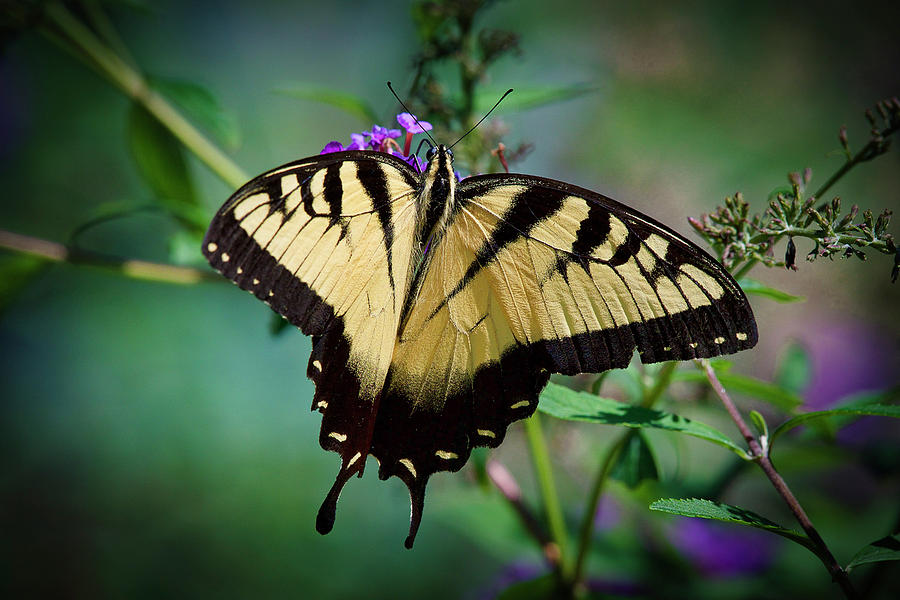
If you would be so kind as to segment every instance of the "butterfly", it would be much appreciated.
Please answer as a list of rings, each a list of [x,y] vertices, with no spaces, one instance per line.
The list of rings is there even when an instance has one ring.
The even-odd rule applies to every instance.
[[[352,475],[362,476],[368,455],[377,459],[379,478],[399,477],[410,490],[411,518],[405,545],[411,549],[421,521],[427,481],[434,472],[460,470],[476,446],[498,447],[510,423],[531,416],[550,374],[594,373],[627,366],[636,348],[644,363],[714,356],[750,348],[758,341],[756,324],[747,298],[728,272],[703,250],[657,221],[602,195],[561,181],[520,174],[484,174],[457,180],[451,150],[439,144],[427,150],[427,165],[421,173],[393,154],[363,150],[340,151],[302,159],[261,174],[236,191],[216,214],[203,241],[203,252],[213,267],[264,302],[313,339],[307,374],[316,386],[311,408],[322,413],[319,445],[341,455],[341,467],[317,515],[316,528],[323,535],[333,528],[339,493]]]

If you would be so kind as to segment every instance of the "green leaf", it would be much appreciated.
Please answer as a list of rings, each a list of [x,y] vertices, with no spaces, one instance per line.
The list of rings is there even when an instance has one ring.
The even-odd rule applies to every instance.
[[[503,110],[508,112],[529,110],[550,104],[562,102],[588,94],[598,92],[600,88],[595,84],[585,84],[565,86],[547,86],[528,88],[518,88],[503,101]],[[475,94],[475,106],[476,112],[485,112],[493,106],[506,90],[500,90],[480,91]]]
[[[862,548],[851,560],[845,568],[848,572],[857,566],[868,563],[900,560],[900,534],[894,534],[880,539]]]
[[[679,432],[712,442],[736,452],[741,457],[747,459],[747,453],[724,434],[707,425],[673,414],[632,405],[572,390],[566,387],[550,382],[542,393],[538,409],[545,413],[561,419],[638,428],[645,427]]]
[[[798,343],[792,342],[785,347],[781,352],[773,379],[774,383],[784,389],[794,393],[801,394],[807,387],[811,379],[812,368],[810,355],[805,347]]]
[[[195,83],[181,80],[157,78],[153,77],[150,84],[161,94],[177,105],[198,125],[214,136],[228,149],[235,150],[241,145],[241,133],[236,116],[222,106],[218,99],[209,89]]]
[[[803,413],[784,422],[773,431],[771,438],[771,442],[781,435],[802,424],[819,419],[838,416],[879,416],[900,418],[900,406],[895,405],[870,404],[866,405],[841,407],[828,410]]]
[[[747,376],[728,372],[717,372],[718,378],[728,391],[738,393],[767,402],[786,412],[792,411],[803,403],[802,398],[796,394],[771,383]],[[677,371],[673,377],[675,381],[708,382],[705,374],[699,371]]]
[[[22,254],[10,254],[5,252],[0,254],[0,314],[14,301],[18,294],[48,265],[47,261],[36,257]]]
[[[129,140],[132,153],[141,175],[148,184],[159,202],[185,225],[191,229],[201,232],[205,230],[207,224],[194,191],[183,147],[173,135],[140,105],[133,103],[129,115]]]
[[[749,526],[768,531],[789,539],[805,547],[818,554],[816,547],[811,540],[801,533],[795,530],[785,528],[754,512],[738,507],[705,499],[689,498],[691,499],[661,499],[653,502],[649,508],[656,511],[683,516],[715,520]]]
[[[632,430],[628,434],[623,446],[610,473],[611,477],[622,482],[631,489],[638,487],[644,479],[654,481],[659,479],[659,474],[656,459],[646,438],[640,430]]]
[[[769,437],[768,436],[768,431],[767,424],[762,414],[755,410],[751,410],[749,414],[751,421],[756,429],[759,435],[765,438]]]
[[[779,303],[784,303],[805,302],[805,297],[793,295],[788,293],[768,286],[756,280],[749,278],[743,278],[737,281],[745,293],[767,297]]]
[[[379,119],[376,112],[366,100],[353,94],[321,86],[304,83],[289,83],[274,90],[276,93],[291,97],[314,101],[333,106],[359,118],[367,124],[372,123],[378,123]]]
[[[557,589],[556,579],[551,573],[537,578],[516,583],[507,588],[497,596],[497,600],[544,600],[556,597]]]

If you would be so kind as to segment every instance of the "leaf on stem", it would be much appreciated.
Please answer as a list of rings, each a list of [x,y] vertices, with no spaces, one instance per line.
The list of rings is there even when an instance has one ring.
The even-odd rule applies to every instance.
[[[367,123],[377,123],[379,119],[375,111],[367,101],[357,95],[321,86],[305,83],[289,83],[274,89],[275,93],[296,98],[315,101],[335,107],[357,117]]]
[[[862,548],[851,560],[846,567],[847,572],[860,565],[877,562],[900,560],[900,534],[893,534],[880,539]]]
[[[128,134],[132,154],[141,175],[150,187],[158,202],[190,229],[202,233],[206,228],[207,222],[194,190],[182,144],[156,119],[140,105],[132,103],[128,123]]]
[[[779,303],[788,303],[803,302],[807,299],[802,296],[796,296],[766,285],[759,281],[754,279],[744,277],[740,279],[738,283],[745,293],[755,295],[766,297]]]
[[[219,140],[228,150],[235,150],[241,145],[241,133],[236,116],[224,108],[216,96],[207,88],[193,82],[171,79],[153,77],[150,84],[161,94],[180,107],[192,120]]]
[[[808,412],[789,419],[777,427],[772,433],[771,442],[781,435],[800,425],[819,419],[830,417],[851,416],[879,416],[900,418],[900,405],[869,404],[860,406],[850,406],[821,411]]]
[[[574,390],[551,382],[543,392],[538,408],[542,412],[561,419],[638,428],[646,427],[678,432],[709,441],[731,450],[743,458],[748,459],[746,452],[723,433],[705,424],[673,414],[632,405]]]
[[[683,516],[715,520],[749,526],[771,532],[791,540],[817,553],[815,546],[811,540],[796,530],[785,528],[770,520],[754,512],[728,504],[715,502],[705,499],[689,498],[691,499],[662,499],[654,501],[649,508],[656,511]]]
[[[717,375],[720,381],[729,391],[743,394],[769,403],[786,412],[792,411],[803,403],[802,398],[796,394],[777,385],[751,377],[734,373],[717,371]],[[679,371],[674,375],[673,380],[679,381],[702,382],[707,382],[706,374],[698,371]]]
[[[654,481],[660,479],[656,459],[646,438],[640,430],[629,431],[610,473],[610,477],[619,480],[632,490],[637,487],[645,480]]]
[[[552,104],[567,101],[588,94],[598,92],[600,88],[595,84],[586,83],[567,86],[546,86],[530,88],[516,88],[514,93],[504,100],[503,109],[508,112],[529,110]],[[505,90],[478,90],[475,96],[475,110],[482,113],[490,109]]]

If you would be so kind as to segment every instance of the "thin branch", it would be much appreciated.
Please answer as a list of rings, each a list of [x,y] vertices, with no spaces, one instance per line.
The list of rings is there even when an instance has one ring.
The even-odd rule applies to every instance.
[[[769,479],[777,491],[782,497],[809,538],[818,549],[817,555],[831,574],[833,581],[839,585],[847,598],[853,599],[858,597],[846,572],[838,563],[800,504],[776,469],[725,390],[707,358],[695,361],[699,368],[704,371],[711,386],[719,397],[732,419],[747,442],[751,455]]]
[[[111,256],[68,247],[60,243],[6,231],[0,229],[0,247],[54,262],[65,262],[70,264],[95,266],[111,270],[126,277],[137,279],[184,285],[194,284],[204,281],[218,281],[222,279],[211,272],[193,268]]]
[[[231,187],[237,188],[249,179],[243,170],[189,122],[163,97],[151,88],[142,75],[121,58],[101,41],[60,3],[54,2],[47,5],[45,12],[48,22],[56,28],[54,33],[59,33],[80,52],[92,61],[93,65],[130,98],[144,107],[194,154]]]
[[[878,133],[881,139],[872,139],[858,152],[846,161],[813,195],[816,199],[821,200],[825,193],[854,167],[864,162],[871,160],[884,152],[884,145],[887,138],[897,132],[900,127],[900,121],[897,121]],[[824,209],[825,203],[820,207]]]
[[[525,420],[524,425],[537,479],[540,489],[543,503],[551,536],[559,551],[559,567],[561,571],[565,568],[567,549],[567,534],[564,520],[554,481],[552,467],[540,423],[539,413],[535,412],[533,416]]]
[[[528,506],[524,502],[520,488],[512,475],[501,462],[489,458],[486,465],[486,472],[492,482],[516,512],[526,529],[539,544],[550,567],[555,571],[560,572],[560,554],[558,545],[553,541]]]

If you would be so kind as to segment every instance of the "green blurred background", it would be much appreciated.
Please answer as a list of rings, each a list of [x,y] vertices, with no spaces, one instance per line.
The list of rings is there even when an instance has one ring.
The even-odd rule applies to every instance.
[[[2,414],[0,425],[0,586],[56,597],[485,597],[516,568],[539,570],[541,558],[501,499],[477,486],[469,472],[435,475],[415,551],[403,550],[409,499],[400,481],[379,482],[372,471],[347,485],[333,533],[322,538],[314,530],[315,513],[337,470],[338,457],[318,448],[319,417],[308,410],[313,389],[304,375],[310,341],[294,330],[271,336],[269,310],[228,284],[170,285],[131,280],[96,268],[56,265],[45,270],[5,305],[0,319]],[[789,171],[811,166],[818,184],[839,166],[837,127],[846,123],[854,149],[869,139],[863,109],[900,92],[899,4],[742,2],[654,3],[555,2],[499,2],[481,15],[480,24],[520,33],[522,54],[497,63],[483,87],[500,90],[591,84],[597,92],[528,112],[497,112],[509,130],[507,146],[529,141],[535,149],[515,170],[561,179],[608,194],[692,236],[684,217],[708,211],[738,189],[759,209]],[[273,93],[282,84],[304,81],[366,97],[389,126],[396,107],[383,82],[408,85],[417,39],[407,2],[257,2],[112,4],[108,12],[135,57],[149,75],[197,82],[213,91],[239,124],[242,138],[234,160],[252,174],[319,151],[326,142],[372,126],[334,108]],[[61,242],[105,205],[151,201],[132,160],[126,135],[128,100],[69,53],[33,31],[8,38],[0,56],[0,228]],[[785,344],[797,340],[814,359],[809,404],[820,407],[827,397],[897,384],[898,288],[889,284],[890,258],[874,254],[869,261],[799,262],[799,273],[757,269],[754,277],[810,300],[785,306],[753,299],[760,327],[760,346],[736,359],[741,370],[769,379]],[[805,446],[785,455],[785,476],[804,488],[801,499],[841,559],[890,530],[898,515],[897,428],[879,424],[877,448]],[[610,580],[641,581],[655,573],[647,556],[668,554],[667,563],[690,572],[691,563],[658,546],[673,519],[646,511],[648,500],[707,481],[727,459],[721,449],[655,436],[664,479],[633,494],[616,488],[618,520],[599,533],[590,573]],[[778,561],[764,575],[691,584],[701,596],[780,597],[764,584],[780,580],[785,589],[834,593],[820,564],[802,550],[780,547]],[[93,228],[80,239],[83,246],[121,256],[168,262],[175,223],[159,214],[140,214]],[[549,426],[566,513],[576,524],[598,451],[616,430]],[[832,192],[874,210],[900,206],[900,155],[895,151],[854,171]],[[787,524],[791,518],[755,472],[740,479],[731,499]],[[533,500],[536,496],[519,423],[497,454]],[[193,158],[189,162],[209,217],[232,191]],[[859,465],[864,452],[877,452],[882,470]],[[882,576],[898,579],[895,566]]]

